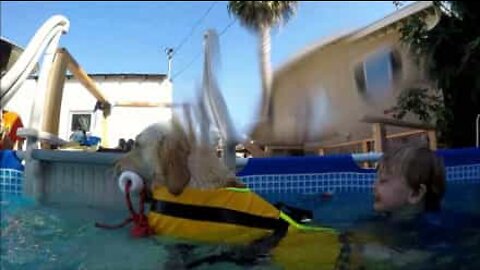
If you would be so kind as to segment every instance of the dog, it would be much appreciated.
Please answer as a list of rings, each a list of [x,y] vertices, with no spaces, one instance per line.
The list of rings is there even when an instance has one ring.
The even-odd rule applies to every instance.
[[[115,170],[117,175],[124,170],[130,170],[135,172],[141,176],[145,182],[146,186],[153,190],[157,185],[166,186],[169,192],[174,195],[180,195],[186,186],[201,189],[212,189],[224,187],[246,187],[241,181],[235,178],[235,174],[226,167],[217,156],[215,150],[209,145],[199,143],[191,126],[185,128],[177,118],[173,117],[167,124],[163,123],[158,123],[150,125],[136,136],[133,149],[122,157],[116,164]]]

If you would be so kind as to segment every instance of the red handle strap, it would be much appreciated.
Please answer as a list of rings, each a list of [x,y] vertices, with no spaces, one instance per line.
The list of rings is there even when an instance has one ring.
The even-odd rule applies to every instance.
[[[148,224],[148,220],[144,213],[144,209],[146,194],[146,188],[143,188],[140,194],[139,207],[139,213],[136,213],[133,208],[130,196],[130,190],[132,183],[131,181],[127,181],[125,189],[125,197],[128,209],[132,217],[128,217],[126,220],[119,224],[113,225],[103,224],[96,222],[95,226],[99,228],[110,229],[116,229],[121,228],[125,226],[131,222],[133,222],[133,227],[131,228],[131,232],[132,236],[137,237],[147,237],[155,232],[150,228]]]

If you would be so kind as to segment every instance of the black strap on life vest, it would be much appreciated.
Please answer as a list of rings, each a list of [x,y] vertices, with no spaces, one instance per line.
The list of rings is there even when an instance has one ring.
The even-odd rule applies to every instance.
[[[175,217],[201,221],[224,223],[240,225],[256,228],[271,230],[276,230],[283,226],[284,221],[278,218],[274,218],[259,216],[235,210],[217,207],[186,204],[157,200],[153,200],[151,207],[151,211],[164,215]]]
[[[261,263],[266,258],[270,257],[270,253],[287,234],[289,224],[283,220],[279,220],[278,227],[271,233],[246,245],[240,246],[233,246],[231,249],[223,251],[218,254],[213,254],[197,260],[192,261],[186,264],[186,269],[192,269],[200,266],[204,264],[210,264],[224,262],[234,263],[241,266],[252,267]]]
[[[233,246],[229,249],[223,251],[218,254],[214,254],[186,263],[186,269],[192,269],[205,264],[212,264],[224,262],[229,262],[240,266],[249,267],[253,267],[260,264],[271,257],[271,251],[277,246],[280,241],[287,233],[288,224],[287,224],[282,228],[270,234],[247,245]]]

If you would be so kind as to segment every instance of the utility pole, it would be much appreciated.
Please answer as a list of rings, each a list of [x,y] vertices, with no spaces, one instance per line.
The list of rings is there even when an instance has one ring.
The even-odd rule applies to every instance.
[[[166,48],[165,51],[166,55],[167,53],[168,67],[168,74],[167,72],[168,79],[172,80],[171,79],[172,62],[174,52],[173,48]]]

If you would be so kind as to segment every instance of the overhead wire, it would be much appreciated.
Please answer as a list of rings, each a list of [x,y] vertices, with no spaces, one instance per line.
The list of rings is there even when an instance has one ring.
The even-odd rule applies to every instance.
[[[211,11],[218,1],[214,1],[209,7],[206,11],[193,25],[190,31],[174,49],[173,54],[174,55],[179,51],[188,40],[194,33],[196,29],[203,21]]]
[[[172,80],[174,79],[190,68],[200,57],[202,55],[202,51],[199,51],[192,59],[192,60],[176,73],[172,76]],[[226,33],[233,25],[236,21],[236,19],[234,19],[219,33],[219,37],[220,37]]]

